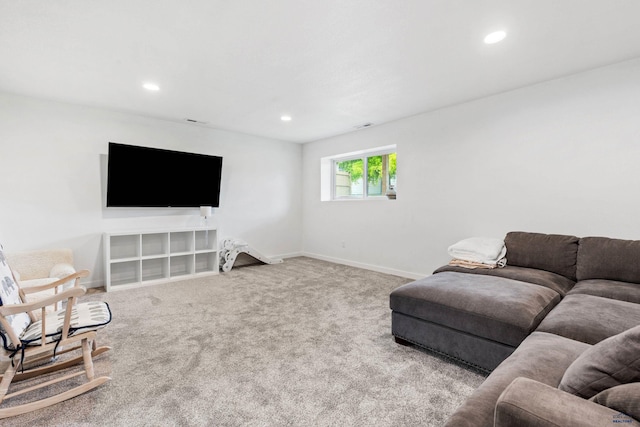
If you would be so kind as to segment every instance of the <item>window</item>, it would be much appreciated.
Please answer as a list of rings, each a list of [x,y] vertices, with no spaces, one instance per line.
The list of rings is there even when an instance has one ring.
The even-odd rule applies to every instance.
[[[387,198],[387,194],[396,187],[396,157],[395,146],[390,146],[377,149],[331,157],[322,160],[330,162],[331,197],[323,197],[322,200],[329,200]],[[323,176],[324,183],[327,177]]]

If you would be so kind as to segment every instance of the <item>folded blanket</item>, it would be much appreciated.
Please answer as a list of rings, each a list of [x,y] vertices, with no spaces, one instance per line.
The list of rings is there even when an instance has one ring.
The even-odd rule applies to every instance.
[[[449,263],[449,265],[472,269],[480,268],[481,269],[488,269],[501,268],[506,266],[506,258],[503,258],[494,263],[489,264],[485,263],[457,259],[453,258]]]
[[[495,264],[500,260],[506,256],[506,247],[503,240],[494,238],[473,237],[459,241],[448,248],[448,253],[452,258],[462,260],[487,264]]]

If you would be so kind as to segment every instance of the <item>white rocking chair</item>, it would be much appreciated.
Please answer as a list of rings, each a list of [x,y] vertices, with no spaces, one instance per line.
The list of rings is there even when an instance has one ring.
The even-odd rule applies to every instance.
[[[84,294],[87,290],[79,284],[80,278],[87,277],[89,273],[86,269],[49,284],[21,290],[7,263],[0,245],[0,339],[0,362],[9,362],[0,382],[0,418],[10,417],[46,407],[82,394],[110,380],[107,376],[95,378],[92,358],[110,349],[109,347],[96,347],[96,330],[103,327],[111,321],[111,313],[107,304],[103,302],[92,302],[76,304],[76,298]],[[27,403],[5,407],[5,402],[9,399],[42,389],[82,375],[86,376],[86,382],[70,389],[49,397],[32,400]],[[53,379],[49,377],[34,385],[9,393],[11,385],[18,381],[36,378],[43,375],[65,370],[81,363],[84,368],[78,372],[60,372],[59,376]],[[29,303],[25,303],[25,293],[38,292],[55,287],[72,279],[75,285],[69,289],[47,298]],[[80,355],[58,362],[55,356],[79,350]],[[47,312],[45,307],[66,301],[66,307],[54,312]],[[37,321],[34,310],[41,310],[41,318]]]

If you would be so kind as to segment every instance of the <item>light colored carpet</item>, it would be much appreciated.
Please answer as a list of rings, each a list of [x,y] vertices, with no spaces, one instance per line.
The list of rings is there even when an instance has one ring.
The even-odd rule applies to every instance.
[[[285,260],[284,264],[247,266],[216,276],[108,293],[93,293],[84,298],[108,301],[113,313],[113,322],[99,334],[99,344],[112,346],[114,350],[95,358],[96,374],[112,376],[112,381],[90,392],[55,406],[6,420],[2,425],[61,426],[441,426],[446,419],[484,379],[484,375],[418,349],[396,345],[390,333],[389,292],[410,280],[355,268],[302,257]]]

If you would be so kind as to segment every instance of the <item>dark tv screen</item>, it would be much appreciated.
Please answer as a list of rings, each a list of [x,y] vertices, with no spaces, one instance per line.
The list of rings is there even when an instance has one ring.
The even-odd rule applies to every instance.
[[[110,142],[108,152],[107,185],[107,207],[193,207],[206,206],[219,207],[219,200],[222,165],[222,157],[122,144]]]

